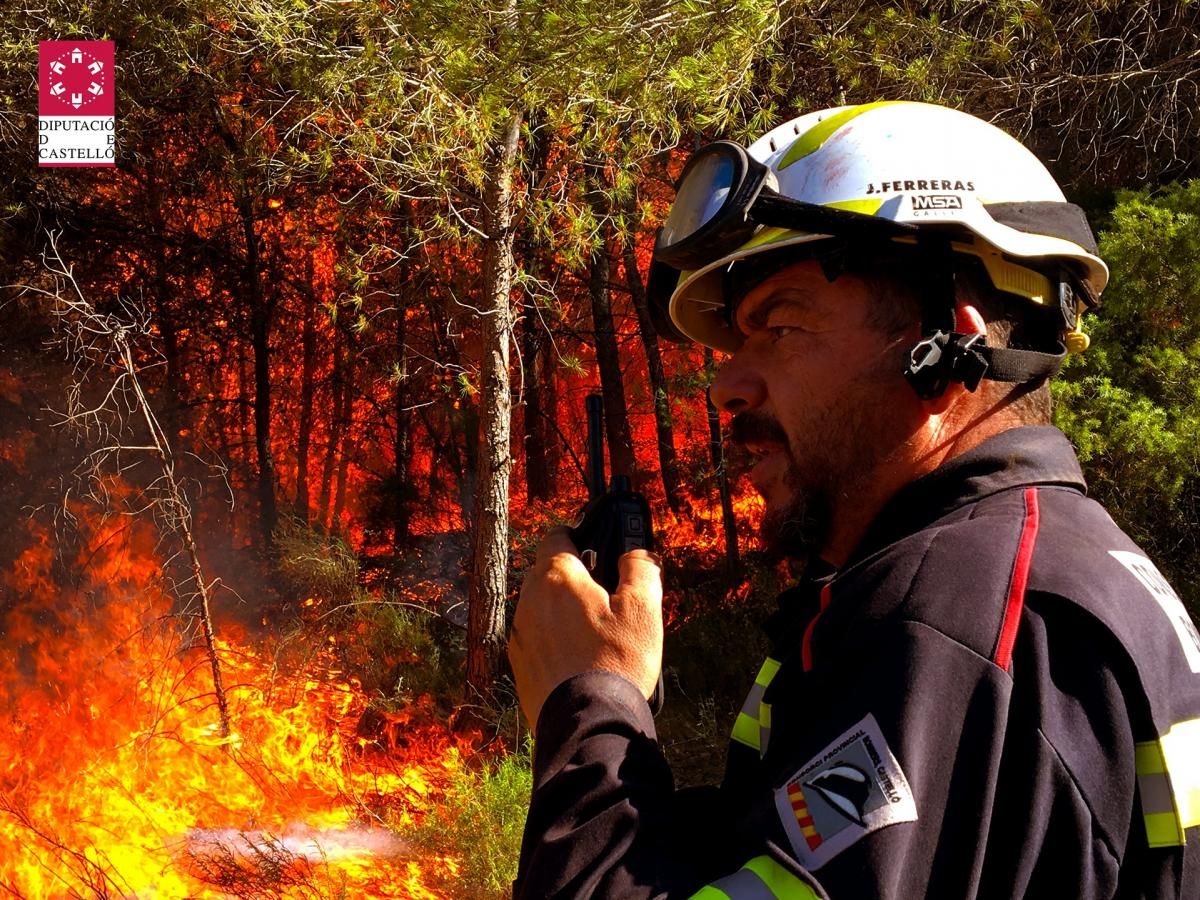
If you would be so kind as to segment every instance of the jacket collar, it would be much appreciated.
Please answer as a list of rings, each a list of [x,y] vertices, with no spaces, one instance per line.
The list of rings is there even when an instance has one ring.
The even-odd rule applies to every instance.
[[[1017,486],[1052,485],[1086,492],[1086,484],[1072,445],[1061,431],[1051,426],[1025,426],[1008,430],[992,437],[905,486],[887,502],[846,565],[852,564],[878,549],[931,524],[956,509],[994,494]]]

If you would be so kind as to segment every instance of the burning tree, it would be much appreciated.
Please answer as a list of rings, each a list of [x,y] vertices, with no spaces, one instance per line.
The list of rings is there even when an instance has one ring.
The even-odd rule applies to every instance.
[[[421,3],[384,13],[373,7],[356,7],[344,26],[368,49],[356,56],[342,54],[337,65],[340,81],[348,86],[334,111],[345,129],[337,135],[339,147],[368,174],[379,193],[415,203],[424,213],[423,246],[455,247],[483,261],[470,292],[477,302],[455,301],[478,322],[477,365],[472,381],[478,393],[479,431],[474,495],[467,681],[472,698],[492,698],[503,648],[509,548],[511,356],[521,294],[529,317],[555,316],[556,297],[538,306],[534,258],[518,258],[513,246],[519,232],[526,250],[542,254],[559,266],[588,270],[594,343],[609,406],[608,424],[615,461],[630,469],[634,459],[609,306],[609,234],[617,202],[628,196],[640,164],[676,144],[689,118],[717,128],[737,113],[751,65],[776,26],[775,10],[756,2],[699,2],[669,13],[639,4],[583,3],[567,9],[510,4],[472,8],[459,2]],[[398,259],[411,255],[410,247],[395,247]]]
[[[143,375],[158,363],[146,344],[153,325],[138,304],[115,300],[111,312],[87,299],[51,235],[46,282],[5,303],[6,322],[21,322],[13,308],[36,308],[53,328],[54,344],[71,368],[67,405],[53,419],[88,443],[67,493],[53,508],[60,527],[51,532],[40,515],[13,526],[4,543],[18,554],[0,568],[1,699],[6,762],[0,775],[0,889],[14,896],[196,896],[215,890],[238,897],[441,897],[427,882],[454,876],[454,863],[435,856],[417,863],[415,848],[392,829],[412,830],[432,792],[459,770],[442,730],[390,713],[385,734],[365,739],[353,729],[370,701],[357,678],[344,676],[329,643],[306,651],[299,660],[280,645],[277,658],[234,626],[215,632],[207,602],[214,585],[201,572],[192,513],[174,452],[155,416]],[[5,451],[21,464],[28,427],[5,433]],[[182,618],[203,632],[204,655],[199,663],[191,638],[175,625]],[[168,574],[175,561],[187,570],[178,580]]]
[[[110,503],[109,483],[133,471],[148,454],[156,471],[135,502],[132,514],[151,514],[167,540],[178,543],[188,574],[172,586],[179,603],[179,616],[200,629],[211,670],[221,737],[228,738],[232,732],[209,598],[220,580],[206,581],[194,537],[191,505],[176,467],[175,454],[144,390],[135,356],[138,342],[148,340],[151,330],[144,310],[129,300],[117,301],[122,315],[100,312],[81,290],[72,270],[59,253],[56,233],[48,233],[49,248],[44,257],[52,285],[49,289],[24,286],[23,290],[45,295],[58,333],[54,343],[73,361],[77,378],[70,386],[67,407],[58,422],[96,444],[73,473],[85,496],[107,510]],[[91,403],[85,396],[85,388],[102,373],[116,372],[115,380],[103,387],[100,401]],[[70,517],[69,488],[60,510]]]

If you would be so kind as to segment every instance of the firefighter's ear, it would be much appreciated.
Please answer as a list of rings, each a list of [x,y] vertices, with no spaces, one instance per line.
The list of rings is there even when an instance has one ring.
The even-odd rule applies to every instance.
[[[955,331],[964,334],[986,334],[986,324],[980,312],[975,306],[960,299],[955,303]]]
[[[986,335],[986,323],[977,307],[960,299],[955,303],[955,318],[954,331],[959,334],[971,335],[975,334]],[[926,410],[931,416],[941,416],[948,412],[960,400],[971,393],[960,381],[952,381],[937,397],[922,400]]]

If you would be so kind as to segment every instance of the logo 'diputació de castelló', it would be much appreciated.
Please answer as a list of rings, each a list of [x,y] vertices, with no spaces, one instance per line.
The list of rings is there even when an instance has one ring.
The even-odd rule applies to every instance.
[[[115,136],[114,43],[110,41],[47,41],[39,43],[39,167],[115,166]]]

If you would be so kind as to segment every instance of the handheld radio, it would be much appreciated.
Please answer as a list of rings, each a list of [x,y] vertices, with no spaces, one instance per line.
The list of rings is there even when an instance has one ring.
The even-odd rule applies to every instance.
[[[589,499],[576,526],[570,530],[570,536],[593,579],[610,593],[615,591],[619,581],[618,558],[632,549],[654,550],[654,538],[649,505],[643,495],[632,490],[629,475],[615,473],[607,490],[605,486],[603,419],[602,396],[592,393],[586,399],[588,445],[588,477]],[[664,686],[660,670],[657,687],[649,703],[656,715],[662,708]]]

